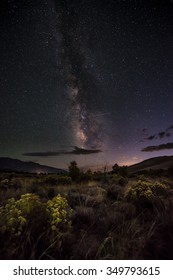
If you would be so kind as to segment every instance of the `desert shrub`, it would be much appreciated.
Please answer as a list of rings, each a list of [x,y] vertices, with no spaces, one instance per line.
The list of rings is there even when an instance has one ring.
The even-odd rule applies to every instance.
[[[93,174],[93,180],[98,181],[102,181],[103,179],[104,174],[100,171],[95,172],[97,171],[95,171]]]
[[[85,206],[94,207],[99,207],[97,206],[101,205],[103,206],[103,202],[104,203],[106,199],[107,193],[105,189],[99,186],[95,185],[96,186],[83,186],[82,191],[85,196]]]
[[[29,193],[27,194],[22,195],[20,199],[16,201],[14,198],[8,199],[6,205],[0,208],[0,232],[2,233],[6,233],[11,237],[13,237],[20,236],[23,230],[32,218],[32,222],[33,224],[35,220],[34,218],[41,210],[41,208],[43,208],[38,196],[34,194]],[[36,227],[37,223],[33,225]]]
[[[0,188],[3,188],[1,189],[6,190],[10,188],[12,189],[13,188],[15,189],[20,188],[22,187],[21,183],[18,179],[14,178],[10,179],[4,179],[0,181]]]
[[[69,201],[69,205],[73,208],[74,208],[78,205],[84,205],[86,200],[86,195],[84,194],[82,194],[78,192],[77,191],[72,189],[71,191],[70,189],[67,195],[68,201]]]
[[[128,175],[128,167],[126,166],[119,166],[116,162],[112,167],[112,171],[113,173],[118,174],[123,177],[127,177]]]
[[[81,179],[81,173],[79,168],[76,162],[77,161],[73,161],[71,162],[70,163],[70,164],[68,168],[69,170],[69,174],[72,179],[72,180],[76,181],[80,181]]]
[[[126,190],[125,196],[127,200],[134,203],[138,206],[145,207],[152,206],[154,201],[156,201],[156,198],[161,200],[164,198],[168,196],[169,191],[169,187],[161,183],[157,182],[138,181],[138,182],[130,187]]]
[[[47,175],[39,179],[39,183],[42,185],[56,185],[58,182],[57,176],[55,175]]]
[[[69,206],[67,201],[66,198],[62,197],[59,195],[57,195],[57,196],[47,202],[46,207],[50,223],[51,229],[54,232],[59,234],[62,230],[62,232],[69,231],[71,227],[71,222],[72,210]]]
[[[112,185],[116,184],[121,186],[125,186],[128,182],[127,178],[123,177],[118,174],[115,174],[111,176],[110,183]]]
[[[160,183],[164,184],[170,188],[170,190],[173,189],[173,180],[166,178],[162,178],[160,181]]]
[[[121,176],[120,177],[118,180],[118,184],[121,186],[125,186],[128,182],[127,178],[125,178]]]
[[[25,179],[21,177],[13,177],[11,180],[11,186],[17,189],[18,188],[22,188],[25,181]]]
[[[93,179],[93,175],[91,170],[90,169],[85,172],[80,172],[80,181],[83,182],[87,182],[92,180]]]
[[[21,210],[17,209],[15,204],[15,200],[16,199],[12,198],[11,199],[10,198],[5,206],[0,208],[0,232],[1,236],[3,234],[14,235],[14,237],[21,235],[22,230],[24,225],[26,224],[26,220],[22,215],[22,214]]]
[[[8,187],[10,183],[10,180],[8,179],[2,179],[0,182],[0,186],[3,187],[7,186]]]
[[[22,211],[23,215],[27,216],[27,215],[32,213],[32,212],[36,213],[34,212],[41,207],[42,203],[41,204],[40,199],[38,195],[31,193],[26,193],[28,194],[23,194],[20,199],[15,202],[16,207],[20,209]]]
[[[66,185],[72,184],[72,180],[71,177],[67,176],[58,176],[57,181],[58,184],[61,185],[59,184]]]
[[[48,175],[39,179],[39,184],[42,185],[68,185],[72,183],[72,180],[70,176],[54,175]]]
[[[156,183],[152,184],[152,190],[154,195],[156,196],[163,197],[167,197],[169,189],[169,186],[168,186],[164,184],[159,182],[154,182]]]
[[[148,179],[146,175],[142,174],[137,174],[136,177],[137,180],[142,181],[148,181]]]
[[[67,200],[59,195],[50,200],[45,203],[41,202],[39,196],[31,193],[23,194],[20,199],[16,200],[12,198],[7,201],[6,205],[0,207],[0,237],[2,242],[0,246],[0,257],[1,257],[3,249],[8,258],[36,258],[44,256],[48,249],[55,250],[59,250],[60,248],[62,239],[70,232],[71,226],[71,220],[72,211],[68,205]]]

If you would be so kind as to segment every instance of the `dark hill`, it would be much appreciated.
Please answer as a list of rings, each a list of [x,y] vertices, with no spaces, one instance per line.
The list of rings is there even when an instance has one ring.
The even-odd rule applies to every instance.
[[[162,157],[157,157],[148,159],[136,164],[132,165],[128,167],[129,172],[138,172],[143,170],[156,169],[164,169],[173,168],[173,156],[160,156]]]
[[[39,173],[57,173],[62,174],[67,172],[65,170],[52,167],[48,166],[41,165],[37,163],[31,162],[26,162],[16,159],[1,157],[0,160],[0,170],[3,171],[15,171],[20,172]]]

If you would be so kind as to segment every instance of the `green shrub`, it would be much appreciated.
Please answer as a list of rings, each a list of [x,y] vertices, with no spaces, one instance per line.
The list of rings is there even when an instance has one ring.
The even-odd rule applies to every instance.
[[[0,208],[0,233],[3,234],[7,233],[10,236],[16,237],[21,235],[24,229],[29,228],[30,232],[38,232],[41,234],[45,229],[45,232],[56,232],[56,233],[68,231],[70,228],[71,224],[70,220],[72,212],[68,205],[67,200],[59,195],[55,197],[51,200],[48,200],[47,203],[42,203],[38,195],[30,193],[22,195],[20,199],[16,201],[12,198],[8,200],[6,205]],[[43,227],[44,223],[48,227],[46,228]]]
[[[67,185],[72,184],[72,178],[69,176],[58,176],[57,181],[57,182],[60,186],[62,184],[63,185]]]
[[[50,223],[51,228],[53,232],[58,233],[66,231],[69,231],[71,227],[71,221],[70,221],[72,213],[72,209],[69,206],[67,200],[59,195],[57,195],[57,196],[47,202],[46,207]]]
[[[10,183],[10,180],[8,179],[4,179],[0,181],[0,186],[4,186],[2,187],[7,186],[8,187]]]
[[[139,206],[144,207],[151,206],[156,199],[162,199],[168,196],[169,187],[164,184],[157,182],[138,181],[137,183],[130,187],[126,190],[125,196],[127,200],[132,202]]]
[[[5,206],[0,207],[0,237],[1,241],[0,248],[0,258],[3,253],[3,258],[35,259],[48,257],[47,255],[56,253],[57,255],[61,255],[61,249],[62,243],[69,234],[71,229],[71,222],[72,210],[68,205],[67,200],[59,195],[48,201],[46,203],[41,201],[39,195],[28,193],[22,196],[18,201],[13,198],[9,199],[8,200]]]
[[[15,237],[21,235],[22,230],[24,225],[26,224],[26,220],[22,215],[22,211],[16,208],[15,201],[15,199],[14,198],[10,198],[7,203],[4,207],[0,207],[0,233],[3,234],[14,235]]]
[[[42,185],[56,185],[58,181],[57,177],[59,176],[53,175],[46,175],[42,177],[39,179],[39,184]]]
[[[142,181],[148,181],[148,177],[147,179],[146,175],[142,174],[137,174],[136,177],[137,180]]]
[[[70,176],[56,175],[48,175],[44,177],[43,176],[40,180],[39,178],[39,184],[42,185],[68,185],[72,183],[72,180]]]
[[[117,174],[115,174],[111,176],[110,183],[111,185],[116,184],[117,186],[117,184],[121,186],[125,186],[128,182],[127,178],[121,176]]]
[[[15,237],[16,236],[20,236],[24,227],[26,227],[29,221],[32,217],[32,222],[36,228],[37,224],[38,223],[34,224],[34,217],[40,212],[43,207],[43,206],[40,201],[38,196],[34,194],[29,193],[27,194],[22,195],[20,199],[16,201],[15,200],[14,198],[8,199],[7,204],[3,207],[0,208],[0,233],[6,233],[11,236]]]
[[[159,182],[154,182],[156,183],[152,184],[152,189],[154,196],[165,197],[167,197],[168,196],[169,186],[168,186],[164,184]]]
[[[77,161],[73,161],[71,162],[70,163],[70,164],[68,168],[69,170],[69,174],[73,181],[80,181],[81,177],[81,173],[79,168],[76,162]]]
[[[25,217],[33,212],[34,212],[42,206],[42,204],[38,195],[32,193],[29,193],[21,195],[21,198],[15,202],[16,208],[20,209],[22,212]]]
[[[127,178],[125,178],[121,176],[120,177],[118,180],[118,184],[121,186],[125,186],[128,182]]]

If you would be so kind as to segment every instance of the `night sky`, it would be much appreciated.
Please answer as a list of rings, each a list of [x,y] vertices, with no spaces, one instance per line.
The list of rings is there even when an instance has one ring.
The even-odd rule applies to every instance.
[[[76,1],[40,0],[21,1],[13,0],[3,0],[0,5],[0,133],[0,157],[8,157],[20,159],[26,161],[32,161],[65,169],[72,160],[76,160],[79,166],[94,166],[118,164],[132,164],[148,158],[164,155],[173,155],[173,1],[143,0]]]

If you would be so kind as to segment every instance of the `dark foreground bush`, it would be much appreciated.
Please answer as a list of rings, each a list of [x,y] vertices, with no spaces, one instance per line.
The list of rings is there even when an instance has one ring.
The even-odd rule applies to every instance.
[[[146,208],[151,208],[155,205],[152,205],[158,201],[163,201],[163,199],[168,197],[169,191],[169,187],[164,184],[157,182],[138,181],[138,182],[133,185],[126,190],[125,197],[127,200],[133,203],[139,208],[143,209]]]
[[[0,232],[1,244],[0,248],[1,258],[25,258],[45,258],[48,254],[49,250],[60,250],[61,241],[65,235],[69,233],[71,229],[71,219],[72,211],[68,205],[67,200],[59,195],[50,200],[45,203],[41,203],[39,196],[31,193],[23,195],[19,200],[9,199],[5,206],[0,208]]]

